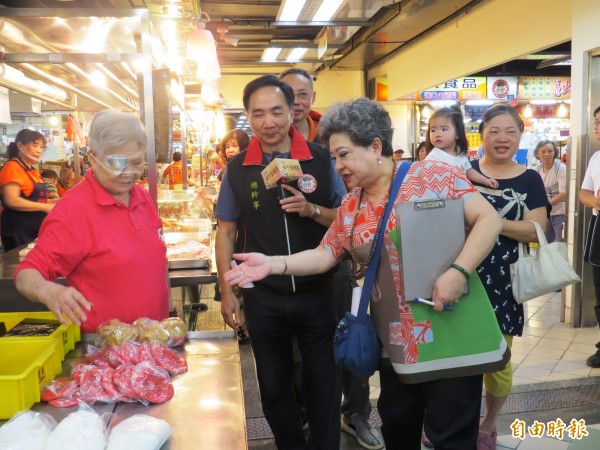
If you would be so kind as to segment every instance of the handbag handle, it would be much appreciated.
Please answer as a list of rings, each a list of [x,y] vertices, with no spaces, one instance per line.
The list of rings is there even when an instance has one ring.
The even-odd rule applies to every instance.
[[[529,219],[527,220],[534,224],[540,247],[548,245],[548,243],[540,224],[536,221]],[[523,257],[526,253],[526,244],[523,242],[519,242],[518,249],[519,254],[519,258]]]
[[[377,240],[372,243],[375,247],[374,253],[366,273],[362,289],[360,301],[357,316],[358,319],[362,319],[366,316],[371,294],[372,287],[379,262],[383,238],[385,231],[387,220],[403,180],[412,163],[406,162],[401,163],[395,176],[386,207],[385,211],[381,219],[382,223],[381,231],[377,237]]]

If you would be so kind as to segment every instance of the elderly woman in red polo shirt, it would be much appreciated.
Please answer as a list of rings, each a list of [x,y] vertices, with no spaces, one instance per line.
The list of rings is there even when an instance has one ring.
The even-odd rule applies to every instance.
[[[81,326],[84,332],[94,332],[100,323],[112,318],[130,322],[142,316],[159,320],[168,317],[168,304],[166,247],[162,239],[162,225],[155,206],[147,192],[136,184],[144,168],[147,142],[147,134],[139,119],[133,114],[110,110],[98,112],[93,120],[89,132],[89,155],[92,168],[88,170],[84,180],[73,188],[57,205],[44,221],[36,246],[19,266],[15,275],[16,288],[30,300],[45,304],[64,324],[70,320]],[[53,282],[60,277],[66,278],[66,286]]]

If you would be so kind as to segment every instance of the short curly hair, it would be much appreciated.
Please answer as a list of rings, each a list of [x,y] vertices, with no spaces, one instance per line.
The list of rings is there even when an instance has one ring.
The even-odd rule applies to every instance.
[[[333,134],[346,133],[352,144],[365,147],[371,145],[375,138],[379,138],[382,144],[382,156],[392,156],[393,152],[392,148],[393,126],[388,112],[379,104],[365,97],[360,97],[343,102],[337,102],[329,108],[319,122],[318,133],[323,142],[328,143]]]

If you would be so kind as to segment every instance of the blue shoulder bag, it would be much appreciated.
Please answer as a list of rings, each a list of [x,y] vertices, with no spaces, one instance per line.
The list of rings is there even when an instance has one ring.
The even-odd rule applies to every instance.
[[[366,273],[361,295],[357,317],[348,312],[337,326],[334,338],[334,359],[337,364],[362,379],[370,377],[378,368],[381,355],[381,345],[375,327],[371,318],[367,313],[373,284],[379,261],[386,223],[403,179],[412,163],[404,162],[400,166],[394,179],[384,214],[380,219],[383,224],[377,240],[372,243],[375,247],[374,253]]]

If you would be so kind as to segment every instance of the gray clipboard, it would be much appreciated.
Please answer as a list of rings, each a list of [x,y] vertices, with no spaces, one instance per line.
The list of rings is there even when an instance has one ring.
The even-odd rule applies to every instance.
[[[435,282],[440,275],[445,272],[454,261],[464,246],[465,238],[465,229],[463,199],[436,199],[413,202],[398,203],[395,207],[399,248],[400,272],[404,279],[404,291],[406,301],[410,301],[417,297],[431,299]],[[465,294],[469,285],[465,283]]]

